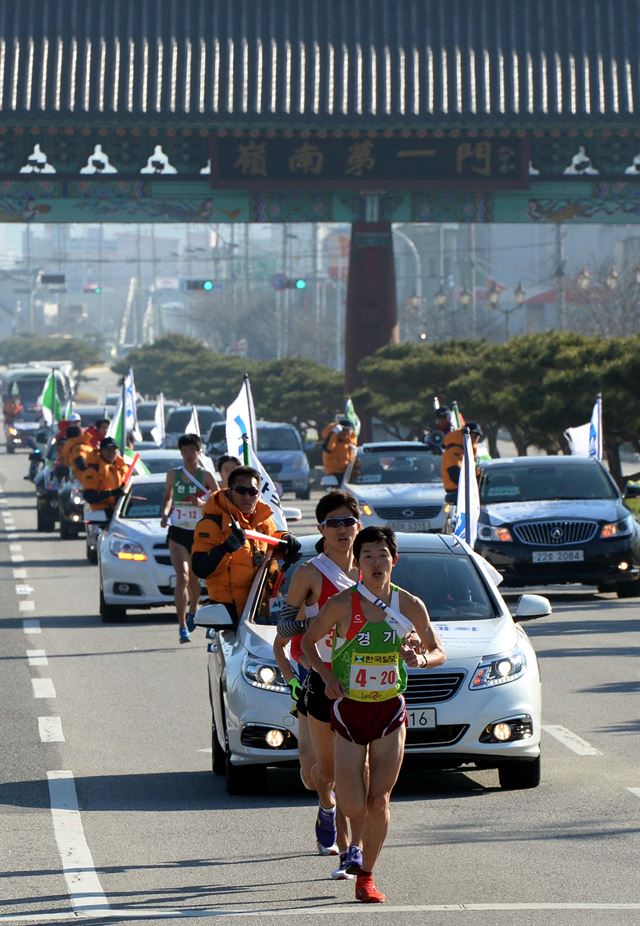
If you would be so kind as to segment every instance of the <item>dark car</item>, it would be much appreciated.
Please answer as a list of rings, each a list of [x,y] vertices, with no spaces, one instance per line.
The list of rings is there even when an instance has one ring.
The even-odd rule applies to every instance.
[[[184,433],[192,414],[193,409],[191,405],[177,407],[172,410],[166,420],[165,437],[165,448],[173,449],[177,448],[179,437]],[[224,415],[214,406],[196,405],[201,435],[206,435],[214,422],[224,422]]]
[[[640,594],[640,525],[627,507],[612,477],[598,461],[592,458],[545,456],[495,460],[482,465],[479,485],[481,506],[476,549],[502,573],[505,586],[577,583],[597,586],[600,591],[616,591],[619,597],[632,597]]]

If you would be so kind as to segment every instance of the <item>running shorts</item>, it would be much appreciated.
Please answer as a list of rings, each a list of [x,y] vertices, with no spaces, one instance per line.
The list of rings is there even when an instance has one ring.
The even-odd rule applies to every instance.
[[[170,525],[167,534],[167,541],[171,540],[185,548],[189,554],[191,551],[194,539],[194,530],[191,530]]]
[[[408,722],[404,698],[400,695],[381,702],[362,702],[342,697],[332,702],[331,728],[345,739],[363,746],[390,734]]]
[[[305,694],[305,701],[306,713],[322,723],[330,723],[331,719],[331,709],[334,702],[325,695],[325,685],[319,673],[312,669],[307,676],[305,680],[306,691]]]

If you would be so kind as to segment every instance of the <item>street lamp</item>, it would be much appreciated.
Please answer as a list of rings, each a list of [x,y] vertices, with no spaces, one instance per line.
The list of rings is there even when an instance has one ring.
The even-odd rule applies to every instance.
[[[526,299],[526,291],[519,281],[514,291],[514,305],[503,307],[499,305],[500,296],[500,292],[494,281],[489,292],[489,301],[493,309],[497,309],[503,314],[505,321],[505,342],[510,338],[510,318],[513,312],[522,306]]]
[[[608,289],[612,291],[618,287],[619,283],[619,273],[614,266],[612,267],[607,275],[605,279],[605,283]]]
[[[525,302],[526,293],[520,281],[518,284],[514,292],[515,300],[517,306],[521,306]]]
[[[434,296],[434,303],[438,308],[442,308],[447,303],[447,297],[445,292],[441,284],[438,290]]]
[[[590,287],[591,275],[587,267],[583,266],[579,272],[577,276],[577,284],[581,289],[585,290]]]
[[[462,306],[466,307],[470,304],[471,300],[471,294],[465,285],[459,296],[459,301]]]
[[[489,301],[492,307],[495,308],[497,307],[500,299],[500,292],[497,286],[495,281],[493,281],[488,295]]]

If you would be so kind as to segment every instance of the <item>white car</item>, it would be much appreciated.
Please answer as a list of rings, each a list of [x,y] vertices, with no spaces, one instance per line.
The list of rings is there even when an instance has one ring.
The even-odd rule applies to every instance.
[[[443,532],[448,508],[445,502],[445,492],[441,477],[441,454],[434,454],[423,442],[369,442],[360,446],[354,461],[346,470],[341,482],[334,476],[324,476],[320,482],[324,488],[340,487],[354,495],[360,504],[363,526],[388,524],[396,531],[417,532]]]
[[[108,529],[100,532],[97,541],[100,591],[100,614],[104,622],[124,620],[127,608],[142,609],[172,606],[175,575],[170,560],[166,538],[167,529],[160,526],[161,512],[166,476],[163,474],[132,478],[126,495],[119,500]]]
[[[536,654],[520,622],[550,614],[552,610],[546,597],[522,595],[513,618],[497,589],[485,575],[479,560],[453,536],[426,534],[398,534],[400,558],[394,572],[393,581],[424,600],[448,656],[445,665],[430,670],[409,669],[405,697],[409,716],[405,756],[418,759],[422,764],[445,768],[497,768],[502,788],[532,788],[540,781],[541,688]],[[195,623],[208,628],[209,646],[208,668],[212,721],[213,772],[226,775],[229,793],[265,788],[267,766],[287,765],[297,759],[296,720],[290,713],[291,697],[272,654],[276,623],[295,564],[286,569],[284,582],[275,593],[265,564],[258,573],[236,628],[223,605],[212,604],[199,608]],[[300,538],[302,562],[315,554],[316,535]]]

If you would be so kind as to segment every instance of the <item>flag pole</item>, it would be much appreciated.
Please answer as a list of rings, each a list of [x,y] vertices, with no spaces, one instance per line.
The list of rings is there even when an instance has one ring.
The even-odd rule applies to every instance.
[[[121,431],[120,440],[120,451],[122,456],[124,456],[126,445],[126,376],[123,375],[121,401],[121,416],[120,427]]]
[[[255,423],[253,419],[253,405],[250,387],[249,375],[246,371],[243,375],[243,383],[245,388],[247,405],[249,420],[249,435],[252,442],[253,442],[254,437],[257,433]],[[256,451],[258,447],[253,447],[254,451]],[[248,465],[247,459],[244,465]]]
[[[243,450],[243,462],[245,466],[250,466],[249,449],[249,439],[247,434],[242,434]]]
[[[463,430],[464,452],[465,482],[465,541],[471,545],[471,530],[470,507],[470,465],[468,448],[469,444],[469,430],[466,426]]]
[[[598,454],[598,459],[602,462],[603,456],[603,439],[602,416],[602,393],[597,393],[598,421],[598,446],[597,450]]]

